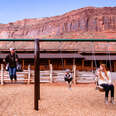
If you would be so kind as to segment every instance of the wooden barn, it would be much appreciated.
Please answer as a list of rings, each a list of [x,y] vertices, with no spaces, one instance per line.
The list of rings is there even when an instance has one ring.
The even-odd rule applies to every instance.
[[[63,70],[68,69],[66,68],[72,69],[73,65],[76,65],[76,69],[82,71],[91,71],[96,69],[99,65],[99,64],[104,63],[107,65],[110,70],[115,71],[116,71],[116,48],[115,41],[113,44],[113,42],[109,44],[108,42],[67,42],[44,42],[40,44],[40,52],[41,50],[40,56],[41,60],[40,61],[40,69],[43,70],[48,70],[51,63],[52,65],[54,70]],[[32,69],[34,68],[34,46],[33,42],[28,43],[24,42],[15,42],[15,46],[14,43],[13,43],[8,46],[0,46],[0,62],[2,63],[3,60],[9,52],[9,48],[12,47],[14,47],[20,59],[23,69],[27,69],[28,64],[30,64]]]

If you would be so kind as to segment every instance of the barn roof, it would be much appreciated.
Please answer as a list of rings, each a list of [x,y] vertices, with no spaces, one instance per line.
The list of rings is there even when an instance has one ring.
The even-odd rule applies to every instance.
[[[40,53],[40,58],[49,59],[54,59],[67,58],[74,59],[72,58],[77,58],[78,59],[79,58],[87,60],[116,60],[116,55],[82,55],[78,53]],[[34,59],[34,53],[17,53],[20,59]],[[2,59],[6,57],[7,53],[0,53],[0,59]]]
[[[106,51],[115,52],[116,54],[116,42],[41,42],[40,45],[40,50],[43,51],[74,51],[89,52],[108,52]],[[16,43],[12,42],[1,42],[0,45],[0,51],[8,51],[10,47],[12,47],[16,48],[17,51],[34,51],[34,42],[14,42]]]

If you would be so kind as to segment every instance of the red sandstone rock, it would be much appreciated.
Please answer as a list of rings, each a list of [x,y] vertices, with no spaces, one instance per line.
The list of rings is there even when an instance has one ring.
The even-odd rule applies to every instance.
[[[33,19],[26,19],[13,22],[6,24],[0,24],[0,38],[75,38],[82,38],[86,39],[91,38],[99,38],[106,39],[104,38],[115,39],[116,37],[116,7],[107,7],[101,8],[89,7],[85,7],[87,8],[83,8],[66,13],[64,15],[47,18]],[[10,47],[15,46],[16,49],[33,49],[33,45],[34,46],[32,43],[28,44],[26,44],[23,42],[12,44],[12,42],[6,42],[4,45],[4,42],[0,44],[0,49],[7,49]],[[75,44],[72,44],[74,45],[65,49],[76,49],[82,51],[86,50],[88,51],[92,51],[91,44],[79,43],[79,46]],[[51,49],[48,47],[56,47],[53,49],[60,49],[58,48],[59,44],[57,43],[52,44],[51,42],[49,46],[48,43],[44,43],[43,42],[41,49]],[[104,43],[102,46],[96,43],[95,50],[100,51],[107,51],[107,45],[106,47]],[[112,51],[116,51],[116,45],[114,44],[110,50]],[[62,45],[64,46],[61,48],[67,47],[66,45]],[[74,47],[76,46],[77,48]]]
[[[116,30],[116,7],[106,7],[102,8],[90,7],[85,7],[87,8],[83,8],[75,10],[72,11],[64,14],[64,15],[47,18],[36,19],[26,19],[14,22],[7,24],[0,24],[0,38],[39,38],[37,37],[44,38],[69,38],[67,37],[75,38],[115,38],[116,36],[115,34]],[[110,34],[111,34],[111,36],[107,36]]]

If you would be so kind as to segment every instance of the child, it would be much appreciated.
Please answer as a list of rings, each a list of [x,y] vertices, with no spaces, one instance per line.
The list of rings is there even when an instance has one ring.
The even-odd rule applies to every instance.
[[[64,76],[64,80],[68,83],[68,87],[71,88],[72,80],[72,78],[73,80],[72,75],[69,69],[67,69],[65,75]]]

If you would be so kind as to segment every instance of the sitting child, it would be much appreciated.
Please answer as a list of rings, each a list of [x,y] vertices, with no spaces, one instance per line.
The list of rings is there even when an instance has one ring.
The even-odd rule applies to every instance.
[[[72,78],[73,80],[72,75],[69,69],[67,69],[65,75],[64,74],[64,79],[67,83],[69,88],[71,88],[72,80]]]

